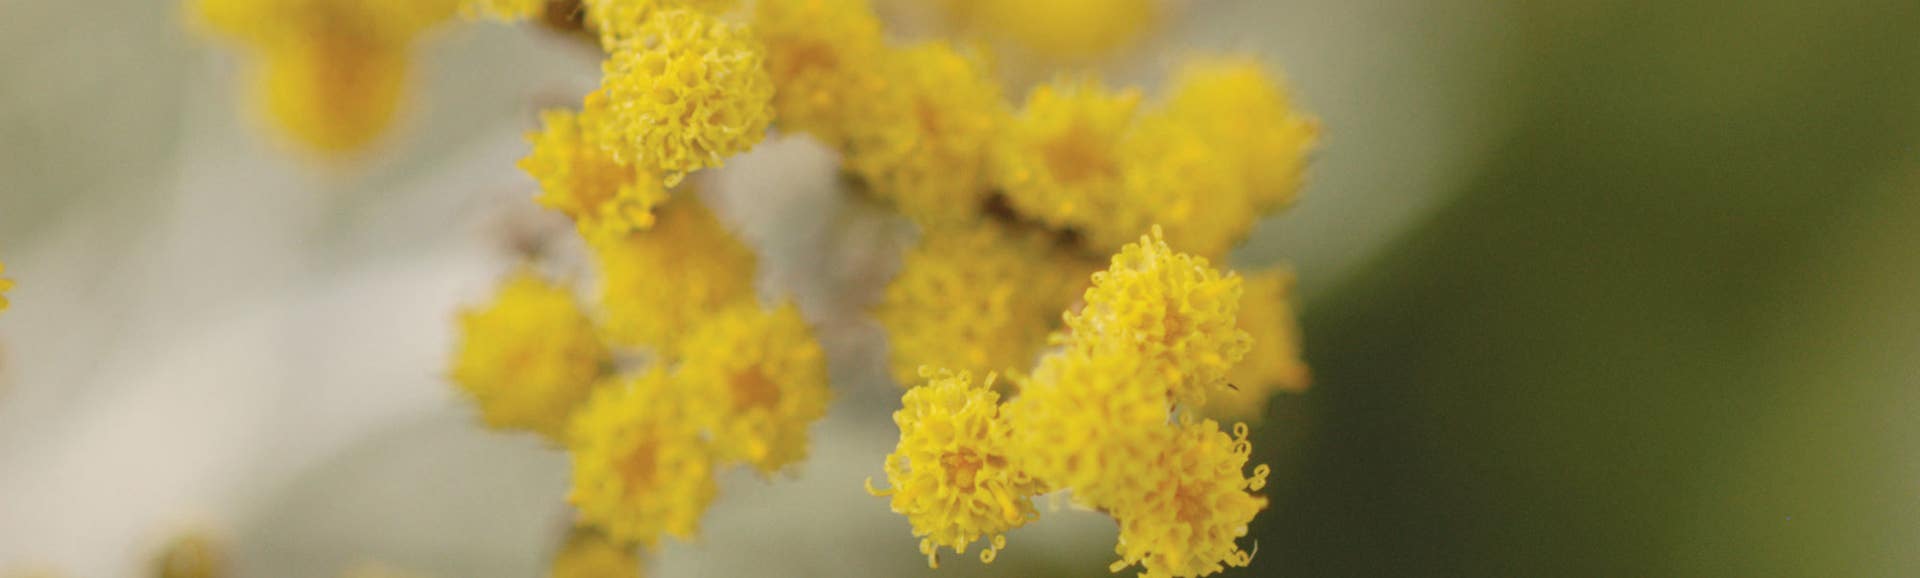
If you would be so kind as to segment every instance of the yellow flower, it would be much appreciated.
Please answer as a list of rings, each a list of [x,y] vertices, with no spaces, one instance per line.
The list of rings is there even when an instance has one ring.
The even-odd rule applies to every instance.
[[[1302,357],[1297,323],[1291,301],[1292,273],[1282,270],[1274,270],[1245,277],[1244,294],[1238,316],[1238,326],[1252,335],[1252,348],[1243,361],[1229,372],[1229,382],[1234,388],[1212,393],[1205,408],[1207,415],[1230,419],[1257,420],[1264,414],[1270,397],[1277,391],[1294,392],[1304,391],[1310,383],[1310,372]]]
[[[693,393],[697,413],[712,433],[711,439],[719,460],[748,462],[764,474],[771,474],[806,457],[809,427],[825,414],[830,394],[823,352],[795,306],[787,304],[769,312],[748,301],[705,320],[684,340],[683,355],[674,379]]]
[[[462,0],[461,12],[469,18],[489,18],[502,21],[512,21],[529,19],[543,14],[548,0]]]
[[[590,240],[602,276],[601,303],[608,337],[621,344],[656,348],[669,355],[697,322],[734,303],[752,300],[756,256],[718,221],[711,211],[691,194],[682,194],[658,208],[654,228],[631,235]]]
[[[1259,217],[1239,172],[1238,158],[1207,139],[1205,134],[1185,117],[1157,112],[1141,117],[1122,138],[1118,151],[1123,177],[1121,200],[1104,219],[1083,228],[1094,248],[1119,247],[1153,225],[1161,226],[1169,241],[1197,255],[1220,259],[1244,238]]]
[[[1092,80],[1061,79],[1034,89],[993,150],[991,170],[995,183],[1004,190],[1013,209],[1055,228],[1094,229],[1106,223],[1121,210],[1119,192],[1123,177],[1119,147],[1121,138],[1132,122],[1141,95],[1136,91],[1108,92]],[[1110,237],[1104,234],[1088,234],[1095,238]]]
[[[565,543],[553,559],[549,578],[637,578],[641,577],[640,562],[633,547],[608,540],[604,534],[590,528],[576,527],[569,534]]]
[[[1111,506],[1110,511],[1120,523],[1120,538],[1116,550],[1121,559],[1111,566],[1113,572],[1138,563],[1148,578],[1205,576],[1221,571],[1224,566],[1244,567],[1250,562],[1252,554],[1240,548],[1236,541],[1247,534],[1250,522],[1267,504],[1266,498],[1250,493],[1263,488],[1269,470],[1264,465],[1256,467],[1251,478],[1243,472],[1251,450],[1245,424],[1236,424],[1233,438],[1221,431],[1218,423],[1208,420],[1198,424],[1184,423],[1140,473],[1149,479],[1150,492]]]
[[[847,128],[846,163],[878,197],[891,200],[901,212],[921,223],[949,223],[970,220],[978,214],[985,190],[984,165],[988,145],[1009,115],[997,85],[978,58],[961,52],[944,42],[931,42],[887,53],[879,63],[884,87]]]
[[[653,11],[632,37],[618,40],[605,64],[602,88],[607,108],[606,122],[610,141],[605,144],[616,159],[660,175],[668,187],[676,184],[688,173],[704,168],[722,166],[724,158],[750,149],[763,139],[773,115],[774,86],[764,66],[765,50],[745,27],[729,24],[705,13],[682,8]]]
[[[1068,314],[1066,321],[1071,333],[1067,337],[1071,348],[1112,349],[1143,360],[1149,370],[1161,374],[1170,387],[1170,400],[1202,406],[1209,392],[1224,388],[1226,371],[1241,360],[1250,348],[1250,335],[1236,326],[1242,282],[1238,275],[1216,271],[1205,258],[1172,251],[1158,227],[1114,256],[1107,271],[1094,274],[1092,287],[1085,293],[1085,307],[1077,314]]]
[[[14,282],[10,279],[0,278],[0,312],[4,312],[9,306],[9,302],[4,294],[14,286]],[[4,274],[5,268],[4,263],[0,263],[0,274]]]
[[[175,536],[153,560],[153,576],[160,578],[220,578],[229,574],[226,558],[212,538],[199,532]]]
[[[1154,450],[1169,433],[1167,424],[1172,411],[1163,376],[1144,365],[1140,357],[1117,351],[1095,352],[1069,348],[1043,357],[1033,374],[1020,384],[1020,394],[1005,409],[1016,436],[1012,447],[1016,466],[1052,488],[1071,490],[1074,500],[1089,507],[1106,508],[1123,497],[1145,494],[1146,469],[1153,467]]]
[[[406,89],[411,45],[430,29],[453,16],[462,0],[429,0],[402,2],[383,0],[198,0],[194,5],[200,21],[211,34],[234,40],[249,48],[256,58],[254,88],[265,113],[296,141],[322,153],[343,153],[362,148],[389,127]]]
[[[599,32],[603,46],[610,50],[624,39],[642,35],[647,19],[657,11],[671,9],[689,9],[715,14],[723,13],[737,4],[737,0],[582,0],[586,23]]]
[[[1135,42],[1150,28],[1157,16],[1154,0],[947,0],[946,4],[955,16],[967,21],[989,36],[1008,39],[1035,53],[1061,59],[1084,59],[1104,55]]]
[[[656,176],[616,160],[601,147],[589,128],[597,125],[597,107],[591,105],[583,112],[550,109],[542,114],[544,130],[529,134],[533,152],[519,163],[520,167],[540,182],[542,192],[536,199],[540,204],[572,217],[582,237],[623,236],[651,227],[654,221],[653,208],[666,199],[667,193]]]
[[[1181,116],[1200,129],[1206,141],[1233,155],[1234,171],[1243,179],[1259,212],[1267,212],[1292,203],[1301,185],[1306,158],[1318,140],[1319,122],[1294,110],[1286,88],[1257,61],[1247,58],[1199,58],[1186,64],[1178,74],[1167,107],[1171,114]]]
[[[492,303],[484,307],[460,312],[461,341],[450,373],[455,384],[475,401],[484,422],[492,428],[530,430],[557,440],[565,430],[567,418],[584,398],[610,362],[610,353],[568,289],[547,283],[533,273],[522,271],[504,281]]]
[[[1047,336],[1059,325],[1060,314],[1085,286],[1086,273],[1094,269],[1057,250],[1048,239],[989,224],[966,227],[937,228],[924,231],[919,245],[908,251],[875,314],[888,334],[892,375],[903,386],[918,382],[918,367],[928,365],[984,374],[1029,369],[1047,343]]]
[[[689,408],[685,393],[657,365],[653,370],[598,388],[571,423],[568,441],[573,463],[573,488],[568,498],[578,511],[581,521],[603,531],[609,539],[620,543],[656,546],[663,534],[690,540],[698,531],[699,520],[716,494],[711,453]]]
[[[901,433],[896,450],[887,457],[885,468],[890,490],[876,490],[868,479],[868,491],[878,496],[891,496],[891,510],[907,517],[931,566],[938,567],[937,552],[942,546],[962,554],[974,540],[987,539],[990,545],[981,552],[982,560],[989,563],[1005,545],[1004,533],[1039,518],[1030,498],[1044,490],[1037,482],[1015,467],[1009,452],[1013,433],[992,386],[993,376],[976,385],[968,373],[928,369],[922,372],[928,383],[911,389],[902,397],[903,408],[893,415]]]
[[[875,69],[883,50],[880,24],[867,0],[759,1],[754,7],[752,28],[767,48],[767,66],[776,90],[773,103],[778,124],[784,132],[808,132],[833,146],[840,147],[845,127],[855,116],[869,112],[861,109],[878,87],[879,74]]]

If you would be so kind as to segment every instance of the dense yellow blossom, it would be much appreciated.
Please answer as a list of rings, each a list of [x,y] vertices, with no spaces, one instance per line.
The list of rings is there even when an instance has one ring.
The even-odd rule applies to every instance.
[[[744,26],[730,24],[706,13],[685,9],[653,10],[633,36],[621,39],[610,47],[611,54],[603,66],[603,97],[607,105],[608,148],[616,159],[660,175],[668,187],[678,183],[689,172],[722,165],[725,157],[748,150],[763,139],[773,115],[774,86],[764,66],[765,50]]]
[[[209,536],[199,533],[188,533],[174,537],[152,560],[152,576],[158,578],[222,578],[229,575],[228,563],[218,544]]]
[[[683,356],[674,376],[677,383],[689,390],[696,401],[694,410],[707,426],[719,460],[749,463],[769,475],[806,457],[809,427],[825,414],[830,395],[824,356],[821,348],[795,306],[788,304],[770,311],[748,301],[707,319],[684,339]]]
[[[883,49],[880,24],[867,0],[758,1],[754,8],[752,27],[767,48],[767,67],[776,88],[773,104],[777,123],[784,132],[808,132],[836,147],[844,140],[844,127],[857,116],[869,113],[863,106],[880,87],[880,72],[875,69]]]
[[[14,282],[10,279],[0,277],[0,312],[4,312],[9,306],[9,302],[5,296],[5,292],[12,289]],[[0,274],[4,274],[5,270],[5,264],[0,262]]]
[[[454,383],[474,401],[488,427],[526,429],[558,440],[565,430],[568,416],[584,398],[610,362],[610,353],[597,336],[593,326],[569,289],[547,283],[535,274],[523,271],[504,281],[490,305],[460,312],[460,343],[450,372]]]
[[[461,12],[469,18],[488,18],[505,21],[523,20],[542,15],[549,0],[462,0]]]
[[[903,408],[893,415],[901,433],[896,450],[887,457],[885,468],[890,490],[876,490],[868,480],[869,492],[891,498],[891,510],[907,517],[931,566],[937,567],[937,552],[942,546],[962,554],[974,540],[985,539],[990,543],[980,556],[989,563],[1005,544],[1004,533],[1039,518],[1031,497],[1044,491],[1040,484],[1016,468],[1010,454],[1013,431],[992,388],[993,375],[979,383],[973,382],[970,373],[928,369],[922,373],[928,382],[909,390],[903,398]]]
[[[622,40],[642,35],[647,19],[659,10],[678,9],[688,9],[714,14],[723,13],[737,4],[737,0],[581,0],[586,23],[599,33],[603,45],[610,50]]]
[[[603,531],[611,541],[653,547],[664,534],[689,540],[698,532],[699,520],[716,494],[711,449],[707,446],[695,417],[690,414],[687,395],[657,365],[653,370],[599,387],[571,423],[569,441],[573,465],[573,488],[568,498],[578,511],[581,521]]]
[[[889,52],[879,64],[885,86],[848,127],[846,163],[876,196],[890,200],[902,213],[922,223],[949,223],[968,220],[978,214],[986,187],[984,169],[988,145],[1009,115],[997,85],[977,56],[965,53],[944,42],[931,42]]]
[[[667,193],[656,176],[617,160],[603,149],[591,133],[600,107],[590,106],[583,112],[550,109],[542,114],[544,130],[528,134],[532,145],[531,154],[520,162],[520,167],[541,183],[541,193],[536,199],[540,204],[572,217],[582,237],[624,236],[651,227],[654,221],[653,208],[666,199]]]
[[[1077,503],[1103,509],[1124,496],[1138,496],[1148,491],[1142,484],[1167,431],[1171,411],[1162,375],[1143,364],[1140,357],[1117,351],[1092,352],[1079,349],[1069,349],[1044,356],[1031,376],[1020,384],[1020,395],[1008,404],[1006,412],[1016,436],[1012,447],[1016,466],[1052,488],[1070,490]]]
[[[1253,554],[1241,549],[1236,540],[1247,535],[1249,522],[1268,504],[1266,498],[1251,494],[1264,486],[1268,470],[1265,465],[1256,467],[1251,478],[1243,472],[1251,450],[1245,424],[1238,424],[1232,437],[1221,431],[1218,423],[1209,420],[1199,423],[1182,423],[1175,435],[1165,438],[1158,454],[1139,471],[1151,491],[1111,505],[1110,511],[1120,523],[1120,538],[1116,550],[1121,559],[1112,565],[1114,572],[1138,563],[1150,578],[1206,576],[1220,571],[1226,566],[1245,567]]]
[[[461,0],[428,0],[401,2],[382,0],[199,0],[193,4],[199,20],[210,33],[239,42],[253,54],[255,95],[265,113],[295,140],[315,150],[330,153],[347,152],[363,147],[390,126],[406,89],[411,46],[431,28],[455,15]]]
[[[918,367],[928,365],[983,374],[1021,370],[1031,367],[1060,321],[1060,314],[1085,286],[1086,273],[1093,269],[1054,247],[1050,239],[991,224],[923,230],[920,243],[905,254],[900,271],[889,284],[875,315],[887,332],[890,345],[890,366],[897,382],[904,386],[918,382]]]
[[[1277,391],[1298,392],[1306,389],[1311,379],[1309,369],[1302,359],[1299,332],[1291,299],[1292,274],[1281,269],[1247,276],[1244,282],[1244,293],[1237,318],[1239,327],[1252,336],[1252,348],[1241,363],[1228,373],[1233,389],[1211,392],[1205,411],[1208,415],[1228,419],[1257,420],[1264,414],[1270,397]]]
[[[1051,227],[1086,231],[1108,225],[1110,216],[1121,212],[1119,192],[1123,175],[1119,147],[1123,135],[1132,122],[1141,96],[1136,90],[1109,92],[1090,79],[1063,79],[1035,88],[994,149],[990,171],[1014,209]],[[1108,238],[1114,235],[1103,233],[1088,233],[1089,238]]]
[[[1154,24],[1157,14],[1154,0],[947,0],[946,4],[955,15],[988,36],[1007,39],[1035,53],[1060,59],[1082,59],[1104,55],[1135,42]]]
[[[1208,140],[1202,130],[1185,117],[1155,111],[1140,118],[1122,138],[1118,151],[1123,179],[1119,201],[1105,218],[1083,228],[1094,248],[1120,247],[1151,226],[1160,225],[1169,241],[1186,251],[1211,258],[1221,258],[1247,235],[1259,216],[1244,182],[1239,177],[1238,157]]]
[[[732,304],[752,299],[756,258],[748,248],[717,220],[713,213],[692,194],[682,194],[658,208],[654,228],[641,233],[593,240],[591,245],[602,276],[601,302],[607,334],[616,342],[671,352],[678,346],[680,339],[701,320]]]
[[[1234,171],[1243,180],[1259,212],[1266,212],[1292,203],[1300,188],[1307,156],[1318,141],[1319,122],[1294,110],[1286,88],[1258,62],[1247,58],[1201,58],[1185,64],[1177,76],[1166,108],[1200,129],[1204,139],[1233,156]]]
[[[640,578],[641,574],[639,558],[631,545],[620,544],[607,539],[605,535],[595,529],[578,527],[571,531],[565,543],[554,556],[548,578]]]
[[[1092,287],[1085,293],[1085,306],[1079,313],[1066,316],[1071,348],[1112,349],[1143,360],[1150,371],[1163,375],[1172,400],[1197,405],[1204,404],[1208,393],[1224,388],[1227,370],[1242,359],[1250,348],[1250,334],[1237,328],[1237,318],[1243,283],[1237,274],[1216,271],[1205,258],[1172,251],[1157,227],[1113,256],[1108,270],[1094,274]]]

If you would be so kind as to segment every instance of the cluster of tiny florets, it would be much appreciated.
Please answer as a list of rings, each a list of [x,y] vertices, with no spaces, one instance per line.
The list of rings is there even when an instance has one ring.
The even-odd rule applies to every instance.
[[[762,140],[772,120],[774,86],[764,67],[765,50],[745,27],[728,23],[707,13],[688,9],[665,9],[652,12],[633,35],[619,38],[609,47],[610,57],[605,61],[602,91],[607,107],[608,148],[615,158],[661,175],[668,187],[678,183],[683,176],[698,169],[721,166],[724,158],[747,150]]]
[[[795,306],[788,304],[769,311],[754,304],[742,304],[714,315],[685,338],[684,355],[674,376],[691,391],[697,392],[694,413],[701,417],[712,434],[712,442],[720,459],[749,464],[765,474],[773,474],[805,458],[808,425],[824,416],[830,396],[823,352]]]
[[[1151,234],[1123,248],[1112,260],[1110,268],[1095,274],[1081,311],[1066,318],[1070,333],[1066,338],[1072,347],[1094,350],[1111,349],[1142,359],[1148,370],[1157,373],[1168,386],[1167,395],[1178,402],[1203,405],[1209,393],[1225,388],[1227,371],[1241,361],[1251,346],[1251,336],[1236,325],[1243,283],[1237,275],[1212,269],[1207,259],[1173,251],[1156,227]]]
[[[521,271],[506,280],[488,306],[464,311],[459,316],[461,340],[450,374],[454,383],[473,400],[484,423],[493,428],[530,430],[560,441],[572,409],[581,402],[610,362],[610,353],[570,290],[547,282],[533,272]]]
[[[600,125],[595,106],[579,112],[561,109],[542,113],[543,130],[529,134],[532,153],[520,162],[520,167],[539,182],[542,192],[534,199],[541,205],[564,214],[574,220],[582,236],[591,239],[611,239],[624,237],[651,227],[654,222],[654,208],[667,199],[667,193],[658,177],[629,163],[620,162],[604,149],[589,130]]]
[[[918,222],[935,225],[976,220],[985,189],[984,170],[988,147],[1008,113],[1000,89],[978,57],[944,42],[929,42],[886,52],[876,65],[884,80],[880,89],[872,93],[866,114],[852,119],[846,124],[845,163],[875,196],[892,202],[899,211]]]

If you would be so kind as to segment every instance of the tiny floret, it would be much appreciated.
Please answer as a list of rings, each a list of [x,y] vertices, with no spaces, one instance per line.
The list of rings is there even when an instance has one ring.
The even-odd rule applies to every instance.
[[[1186,63],[1177,75],[1167,109],[1197,128],[1206,141],[1231,154],[1228,173],[1243,181],[1258,212],[1267,212],[1291,204],[1299,191],[1308,154],[1315,148],[1319,135],[1319,121],[1295,110],[1283,83],[1253,58],[1205,57]]]
[[[601,96],[607,102],[609,141],[605,144],[616,159],[660,175],[667,186],[675,185],[688,173],[704,168],[721,166],[724,158],[750,149],[764,138],[773,115],[773,84],[764,67],[765,50],[744,26],[729,24],[709,14],[689,9],[666,9],[652,12],[633,36],[622,38],[610,47],[611,54],[605,64]]]
[[[686,541],[697,534],[700,518],[717,493],[711,453],[694,418],[688,412],[688,400],[662,369],[658,368],[599,387],[571,424],[568,442],[573,464],[573,488],[569,498],[583,522],[597,528],[615,542],[652,547],[666,534]]]
[[[824,356],[821,348],[795,306],[790,303],[768,311],[748,301],[728,309],[705,321],[685,339],[682,359],[675,375],[676,381],[693,393],[694,410],[710,432],[715,450],[720,460],[750,464],[764,474],[772,474],[804,459],[807,453],[809,427],[825,414],[830,395]]]
[[[752,26],[767,48],[767,68],[777,89],[773,103],[780,129],[785,132],[807,132],[834,146],[844,141],[845,126],[871,111],[864,109],[881,87],[880,72],[874,69],[884,50],[879,21],[867,0],[810,0],[802,1],[764,1],[754,4]]]
[[[507,279],[486,307],[465,310],[459,315],[460,341],[451,372],[453,382],[473,400],[485,425],[501,429],[524,429],[559,440],[569,416],[610,363],[610,354],[570,290],[550,283],[525,270]]]
[[[1141,98],[1137,91],[1110,92],[1093,80],[1064,78],[1033,89],[1022,108],[998,140],[992,155],[991,174],[1015,210],[1054,228],[1093,229],[1107,224],[1107,217],[1123,209],[1118,205],[1123,173],[1118,145],[1132,121]],[[1099,234],[1092,237],[1105,238],[1111,235]]]

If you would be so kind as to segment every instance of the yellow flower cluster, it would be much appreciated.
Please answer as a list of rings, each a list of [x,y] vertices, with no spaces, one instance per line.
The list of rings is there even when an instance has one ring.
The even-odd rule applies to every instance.
[[[568,418],[612,360],[609,350],[599,339],[592,324],[569,289],[548,283],[532,272],[522,271],[506,279],[488,307],[460,312],[461,339],[451,370],[452,381],[475,402],[484,423],[493,428],[530,430],[558,442],[563,436]]]
[[[520,162],[521,168],[538,180],[542,191],[535,200],[542,205],[571,217],[584,238],[597,240],[624,237],[653,226],[655,207],[666,200],[667,194],[658,177],[627,163],[619,162],[601,146],[588,129],[600,126],[595,117],[602,107],[588,106],[584,111],[550,110],[542,114],[544,129],[527,136],[532,143],[532,153]]]
[[[686,337],[685,354],[674,376],[691,390],[706,392],[696,400],[695,412],[713,433],[712,442],[720,459],[746,463],[769,475],[804,459],[807,447],[807,426],[825,415],[829,398],[824,354],[795,307],[789,304],[768,312],[751,303],[735,306],[708,319]]]
[[[806,0],[802,1],[763,1],[755,3],[752,25],[767,50],[767,68],[777,90],[773,102],[777,122],[783,131],[810,133],[825,142],[838,146],[844,139],[842,128],[871,114],[865,105],[883,86],[873,64],[881,59],[883,44],[879,22],[865,0]]]
[[[618,38],[610,47],[601,90],[606,102],[606,146],[615,158],[660,175],[670,187],[689,172],[722,165],[724,157],[746,151],[763,139],[772,119],[774,86],[765,69],[765,50],[744,26],[729,24],[709,14],[690,9],[667,9],[652,11],[632,35]]]
[[[1155,0],[946,0],[944,4],[951,17],[991,38],[1008,41],[1033,54],[1060,60],[1083,60],[1108,54],[1136,42],[1151,28],[1158,16]]]
[[[1020,508],[1035,493],[1051,489],[1069,490],[1077,502],[1112,515],[1122,526],[1114,571],[1138,564],[1147,576],[1200,576],[1249,563],[1251,555],[1237,545],[1266,499],[1253,494],[1265,484],[1266,467],[1244,473],[1251,446],[1244,423],[1229,438],[1212,419],[1196,423],[1183,409],[1203,404],[1207,390],[1225,388],[1225,374],[1248,350],[1248,336],[1235,325],[1241,288],[1238,276],[1213,270],[1205,259],[1172,251],[1157,228],[1113,257],[1108,270],[1095,274],[1081,313],[1067,315],[1068,332],[1059,336],[1061,349],[1042,357],[1013,400],[1002,404],[990,388],[970,386],[965,374],[925,371],[931,381],[908,392],[895,419],[903,434],[886,465],[894,511],[907,515],[928,554],[941,545],[961,551],[974,539],[989,537],[994,543],[985,560],[1004,545],[1002,533],[1037,517]],[[994,478],[1020,484],[985,488],[949,480],[973,480],[990,465]]]
[[[928,365],[982,374],[1013,371],[1031,366],[1060,322],[1060,314],[1085,286],[1086,273],[1094,268],[1058,248],[1048,239],[988,222],[965,227],[940,228],[924,231],[922,240],[905,255],[899,272],[888,286],[875,315],[890,336],[890,367],[898,384],[916,384],[920,365]]]
[[[751,300],[756,262],[754,254],[718,221],[712,212],[691,195],[683,195],[662,206],[653,229],[642,233],[594,239],[591,245],[602,276],[600,304],[604,312],[607,336],[618,343],[673,352],[683,343],[680,339],[697,324],[732,304]]]
[[[886,52],[877,65],[883,79],[882,89],[873,93],[862,114],[846,125],[845,163],[876,196],[891,201],[904,214],[926,225],[971,221],[977,215],[985,189],[984,166],[988,145],[1008,114],[999,89],[978,56],[965,53],[944,42],[929,42]]]
[[[5,296],[5,292],[12,289],[14,285],[14,281],[0,276],[0,312],[4,312],[9,306],[9,302]],[[4,274],[5,270],[5,264],[0,262],[0,274]]]
[[[692,394],[673,384],[665,369],[657,366],[651,370],[598,388],[571,424],[569,446],[573,459],[573,489],[568,500],[575,505],[583,522],[601,530],[612,540],[653,547],[664,534],[690,540],[698,531],[699,520],[715,496],[714,459],[697,418],[689,411]]]
[[[1237,319],[1239,327],[1253,336],[1252,348],[1241,363],[1228,372],[1228,381],[1233,387],[1223,391],[1211,392],[1204,410],[1206,414],[1220,419],[1259,420],[1264,414],[1270,398],[1275,391],[1304,392],[1311,380],[1310,371],[1302,359],[1298,325],[1291,301],[1293,275],[1282,269],[1245,276],[1243,297]]]
[[[192,7],[207,33],[243,44],[255,57],[255,96],[268,116],[298,143],[322,153],[342,153],[359,149],[381,134],[391,123],[406,88],[411,47],[420,37],[458,12],[462,0],[423,0],[400,2],[387,0],[193,0]]]
[[[612,541],[600,532],[591,528],[577,527],[570,531],[566,541],[554,556],[548,578],[641,578],[640,562],[632,546]]]
[[[981,553],[982,560],[990,563],[1005,544],[1004,533],[1039,518],[1031,499],[1045,489],[1015,465],[1011,453],[1012,433],[997,393],[992,390],[993,374],[976,384],[968,372],[935,371],[929,367],[921,372],[927,382],[908,391],[903,398],[903,408],[893,415],[902,433],[896,450],[887,457],[885,468],[890,490],[876,490],[868,480],[868,492],[891,497],[892,510],[907,517],[931,566],[938,567],[938,549],[945,547],[962,554],[974,540],[985,539],[990,543]]]

